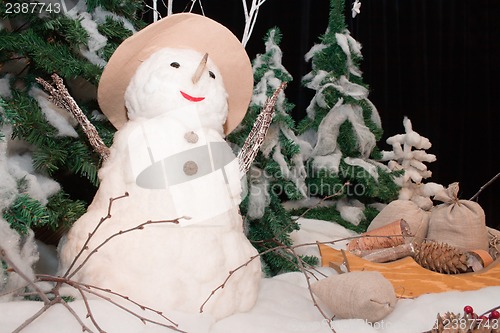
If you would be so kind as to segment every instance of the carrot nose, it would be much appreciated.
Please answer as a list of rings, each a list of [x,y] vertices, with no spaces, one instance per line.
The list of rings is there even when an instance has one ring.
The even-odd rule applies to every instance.
[[[201,60],[192,78],[192,80],[193,84],[197,84],[197,83],[201,77],[202,74],[206,66],[207,61],[208,57],[208,53],[205,53],[205,54]]]

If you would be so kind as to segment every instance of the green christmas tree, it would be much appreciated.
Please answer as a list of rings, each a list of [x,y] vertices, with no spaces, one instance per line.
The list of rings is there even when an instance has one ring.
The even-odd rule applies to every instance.
[[[310,208],[305,216],[333,221],[360,232],[365,230],[370,221],[378,213],[377,204],[389,202],[397,198],[399,187],[393,180],[398,174],[389,170],[386,165],[378,162],[382,155],[376,145],[383,134],[379,115],[375,107],[368,98],[368,88],[363,82],[359,64],[362,58],[360,45],[350,34],[345,23],[344,8],[344,0],[331,0],[329,21],[327,30],[320,38],[320,43],[313,46],[305,58],[312,61],[312,71],[303,77],[303,85],[316,91],[307,109],[307,117],[301,121],[298,127],[300,138],[309,144],[309,149],[302,152],[306,156],[308,199],[302,203]],[[316,207],[319,198],[322,205]]]
[[[291,245],[289,233],[300,228],[287,210],[283,207],[282,202],[290,200],[300,200],[306,196],[305,169],[300,147],[294,131],[295,123],[289,112],[295,106],[289,102],[282,91],[275,105],[273,119],[263,144],[247,175],[248,194],[242,203],[241,210],[246,219],[249,230],[249,237],[261,252],[281,244]],[[238,129],[230,135],[229,140],[242,147],[257,117],[262,110],[267,100],[283,82],[287,83],[293,79],[282,64],[282,52],[279,46],[281,34],[277,27],[269,30],[264,39],[265,43],[265,53],[257,55],[253,62],[254,78],[255,83],[253,97],[247,114]],[[273,275],[283,271],[296,269],[293,257],[283,251],[272,251],[263,256],[267,273]]]
[[[50,102],[47,95],[35,81],[38,76],[50,82],[51,73],[56,73],[63,78],[71,93],[87,117],[91,120],[106,144],[110,145],[114,131],[113,127],[99,114],[96,99],[96,87],[103,68],[112,53],[119,43],[144,25],[137,17],[143,5],[142,1],[136,0],[40,1],[39,6],[26,6],[26,1],[14,0],[0,6],[0,218],[21,234],[25,234],[31,229],[56,229],[70,226],[86,209],[86,202],[69,194],[69,190],[60,184],[69,184],[80,189],[84,187],[95,189],[98,183],[97,172],[102,159],[90,146],[85,134],[66,110],[62,110]]]

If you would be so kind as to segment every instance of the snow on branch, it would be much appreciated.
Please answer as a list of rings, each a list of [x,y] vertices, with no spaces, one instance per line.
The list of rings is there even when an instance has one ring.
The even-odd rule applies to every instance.
[[[413,130],[411,122],[409,118],[405,117],[403,123],[405,130],[405,134],[399,134],[388,138],[386,142],[392,146],[393,151],[382,151],[383,156],[381,161],[388,161],[388,167],[392,170],[404,170],[404,174],[401,179],[401,189],[399,195],[399,199],[408,200],[412,200],[420,207],[427,210],[434,206],[430,197],[445,189],[443,186],[432,182],[423,184],[421,180],[431,177],[432,173],[423,162],[432,162],[436,161],[436,156],[425,151],[432,146],[429,140]]]
[[[267,0],[252,0],[251,3],[250,9],[248,9],[247,0],[242,0],[243,7],[244,11],[245,21],[245,26],[242,41],[243,46],[245,47],[253,31],[257,18],[259,9]]]

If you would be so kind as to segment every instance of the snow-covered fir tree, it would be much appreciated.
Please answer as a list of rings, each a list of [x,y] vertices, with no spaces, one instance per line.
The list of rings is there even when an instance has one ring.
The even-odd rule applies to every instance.
[[[302,151],[306,161],[308,198],[299,203],[293,203],[293,208],[302,205],[315,208],[310,210],[306,216],[335,221],[358,231],[363,231],[378,211],[375,207],[377,203],[386,203],[397,198],[399,187],[394,181],[395,174],[377,160],[382,156],[376,145],[382,135],[381,120],[375,107],[368,98],[369,90],[363,82],[359,63],[362,58],[361,46],[350,34],[346,26],[344,12],[344,0],[331,0],[329,21],[327,30],[321,37],[321,42],[313,46],[305,56],[306,60],[312,62],[312,69],[303,79],[303,85],[316,91],[307,109],[307,117],[301,121],[298,127],[300,138],[309,144],[309,148]],[[322,201],[326,196],[330,199]]]
[[[48,96],[34,80],[39,77],[51,82],[50,75],[55,72],[62,77],[80,106],[96,127],[106,143],[110,144],[114,130],[108,122],[100,120],[96,99],[96,87],[107,60],[121,41],[145,25],[137,18],[144,3],[138,0],[99,0],[49,1],[43,2],[46,6],[24,11],[14,9],[25,1],[9,1],[13,6],[0,6],[0,219],[22,234],[27,234],[30,229],[54,229],[71,225],[85,210],[86,203],[80,199],[89,191],[91,196],[97,184],[97,171],[100,165],[100,156],[92,150],[84,133],[67,111],[57,107],[48,100]],[[54,243],[58,240],[46,232]]]
[[[247,187],[248,193],[241,206],[242,213],[246,218],[249,231],[249,237],[258,249],[265,250],[269,247],[276,247],[276,241],[286,244],[290,244],[289,232],[298,229],[297,223],[293,221],[290,213],[283,208],[282,202],[289,200],[299,200],[305,198],[307,192],[305,180],[306,175],[299,141],[294,133],[295,123],[289,112],[295,106],[287,100],[284,90],[279,95],[275,106],[273,119],[263,144],[247,175]],[[247,137],[258,115],[262,110],[267,100],[283,82],[290,82],[292,77],[282,64],[282,52],[279,46],[281,39],[281,34],[278,28],[271,28],[265,36],[265,53],[257,55],[253,62],[254,79],[255,83],[253,95],[249,109],[240,126],[230,135],[229,140],[241,146]],[[284,270],[289,270],[295,268],[290,258],[282,258],[288,254],[276,251],[264,255],[264,260],[267,265],[267,273],[274,274]]]

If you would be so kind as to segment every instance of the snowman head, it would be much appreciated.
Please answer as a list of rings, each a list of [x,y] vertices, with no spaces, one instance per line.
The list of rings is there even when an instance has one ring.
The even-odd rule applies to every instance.
[[[253,90],[253,76],[251,64],[243,45],[229,29],[206,17],[190,13],[182,13],[168,16],[150,25],[128,38],[116,49],[105,68],[99,82],[98,99],[101,110],[118,130],[126,123],[129,118],[140,117],[150,118],[178,107],[186,105],[199,108],[201,112],[206,112],[202,119],[218,126],[223,123],[224,134],[230,133],[242,120],[247,110]],[[199,75],[199,81],[195,84],[190,81],[197,70]],[[200,67],[200,61],[208,53],[206,65]]]
[[[194,108],[202,126],[215,129],[222,134],[228,111],[227,95],[221,73],[211,59],[209,54],[203,54],[197,51],[189,49],[163,48],[154,53],[140,65],[131,80],[125,93],[125,103],[129,119],[150,118],[166,114],[171,111],[187,108]]]

